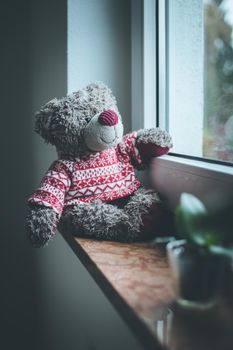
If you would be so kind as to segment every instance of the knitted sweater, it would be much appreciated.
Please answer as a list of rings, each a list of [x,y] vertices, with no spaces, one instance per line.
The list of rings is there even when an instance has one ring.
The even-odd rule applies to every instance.
[[[29,199],[29,203],[40,205],[53,208],[57,213],[60,217],[64,207],[76,205],[83,202],[90,203],[98,199],[104,202],[110,201],[130,195],[139,188],[141,184],[135,176],[134,167],[139,168],[144,168],[136,145],[137,132],[133,132],[124,136],[123,141],[116,146],[95,154],[91,154],[80,159],[58,159],[52,164],[47,173],[42,180],[38,189],[33,193]]]

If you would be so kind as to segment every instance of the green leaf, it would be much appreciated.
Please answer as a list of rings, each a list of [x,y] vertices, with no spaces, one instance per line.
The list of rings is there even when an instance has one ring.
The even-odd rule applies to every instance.
[[[202,202],[196,197],[192,195],[184,192],[181,196],[180,203],[176,210],[176,226],[181,237],[183,237],[188,240],[197,245],[204,246],[207,244],[205,234],[202,229],[201,224],[203,218],[206,214],[206,209]],[[210,238],[207,239],[210,240]]]
[[[228,257],[232,259],[233,257],[233,247],[226,247],[228,248],[224,247],[215,245],[213,245],[209,247],[209,251],[215,254],[222,255]]]
[[[189,236],[195,233],[196,235],[201,228],[201,222],[203,218],[206,214],[206,209],[202,202],[199,199],[192,195],[187,193],[182,193],[180,200],[180,204],[176,210],[176,220],[177,228],[180,234],[185,236]]]
[[[187,215],[191,217],[192,216],[201,215],[199,214],[204,214],[207,212],[205,207],[204,205],[198,198],[191,194],[187,193],[182,193],[181,196],[180,202],[180,206],[183,212]]]
[[[176,209],[175,215],[176,223],[176,227],[180,236],[190,242],[190,243],[210,250],[210,247],[214,246],[216,251],[221,251],[224,255],[232,256],[233,242],[233,200],[229,201],[213,203],[212,210],[209,209],[208,213],[203,203],[196,197],[187,193],[182,193],[180,200],[180,204]]]

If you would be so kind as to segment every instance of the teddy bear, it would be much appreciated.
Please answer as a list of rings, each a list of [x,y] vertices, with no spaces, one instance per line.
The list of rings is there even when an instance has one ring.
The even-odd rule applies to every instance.
[[[155,190],[144,188],[135,173],[135,169],[142,170],[149,166],[151,158],[166,154],[173,145],[169,133],[158,128],[144,129],[123,135],[123,129],[122,118],[118,109],[116,99],[110,89],[103,82],[96,82],[89,85],[60,99],[54,99],[45,104],[36,114],[35,130],[46,142],[56,147],[58,157],[52,164],[42,180],[39,186],[31,195],[28,201],[27,226],[27,235],[33,246],[38,247],[46,245],[55,234],[57,228],[62,233],[104,240],[112,240],[124,242],[140,241],[155,234],[160,219],[163,206],[159,197]]]

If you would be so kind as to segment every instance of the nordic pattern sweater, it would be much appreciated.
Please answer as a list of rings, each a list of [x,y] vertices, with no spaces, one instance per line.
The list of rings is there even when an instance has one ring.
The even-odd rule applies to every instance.
[[[143,168],[142,160],[136,145],[137,132],[133,132],[124,136],[122,142],[116,146],[95,154],[91,154],[80,159],[76,158],[66,159],[58,159],[53,163],[42,180],[38,189],[33,193],[29,199],[29,203],[40,205],[52,208],[60,216],[64,207],[76,205],[80,203],[91,203],[98,199],[104,202],[107,202],[128,196],[138,189],[141,185],[135,175],[134,168]]]

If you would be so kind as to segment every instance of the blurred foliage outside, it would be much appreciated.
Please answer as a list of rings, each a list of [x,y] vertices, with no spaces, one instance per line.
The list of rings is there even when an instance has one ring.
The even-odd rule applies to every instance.
[[[233,0],[204,0],[204,84],[204,129],[203,156],[207,158],[215,159],[233,163]]]

